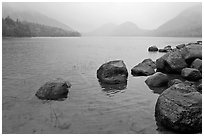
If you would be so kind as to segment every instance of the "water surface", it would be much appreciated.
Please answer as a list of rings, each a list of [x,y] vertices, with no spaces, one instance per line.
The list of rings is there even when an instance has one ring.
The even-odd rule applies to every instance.
[[[162,49],[165,45],[170,45],[174,47],[178,44],[184,43],[195,42],[202,38],[177,38],[153,37],[149,38],[145,37],[82,37],[78,38],[11,38],[3,39],[2,52],[2,124],[3,133],[172,133],[172,132],[158,128],[155,121],[154,114],[155,104],[159,94],[148,88],[144,82],[147,77],[133,77],[130,73],[130,69],[148,57],[154,60],[164,54],[160,53],[149,53],[147,50],[150,45],[155,45]],[[123,85],[118,87],[112,86],[100,85],[96,77],[96,71],[102,63],[107,61],[121,59],[125,62],[129,73],[127,85]],[[46,101],[38,100],[35,96],[36,91],[47,81],[57,78],[62,78],[71,82],[72,86],[68,98],[63,101]]]

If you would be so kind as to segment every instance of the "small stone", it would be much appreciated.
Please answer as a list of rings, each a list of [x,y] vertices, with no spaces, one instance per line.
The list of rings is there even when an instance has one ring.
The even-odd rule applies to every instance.
[[[152,52],[150,51],[154,52],[158,51],[158,48],[155,46],[151,46],[148,48],[148,51]]]

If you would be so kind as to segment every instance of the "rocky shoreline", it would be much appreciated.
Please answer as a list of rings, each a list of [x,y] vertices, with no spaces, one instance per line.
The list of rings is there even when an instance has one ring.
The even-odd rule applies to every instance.
[[[183,44],[177,45],[174,49],[169,45],[163,48],[164,49],[159,49],[155,46],[149,47],[148,52],[162,52],[166,53],[155,61],[149,59],[145,59],[140,63],[135,66],[131,69],[131,74],[134,76],[148,76],[145,82],[150,89],[153,88],[158,89],[164,87],[165,89],[161,91],[160,95],[157,100],[155,108],[155,119],[158,126],[162,125],[161,126],[179,133],[198,133],[202,132],[202,41],[198,41],[195,43]],[[127,85],[128,77],[128,71],[125,64],[122,60],[115,60],[102,64],[97,71],[97,77],[101,85],[114,87],[123,84]],[[56,100],[66,98],[68,94],[71,85],[68,81],[64,81],[61,79],[57,80],[48,82],[44,85],[37,91],[36,95],[39,99],[48,100]],[[172,78],[171,76],[172,74],[176,75],[180,78]]]

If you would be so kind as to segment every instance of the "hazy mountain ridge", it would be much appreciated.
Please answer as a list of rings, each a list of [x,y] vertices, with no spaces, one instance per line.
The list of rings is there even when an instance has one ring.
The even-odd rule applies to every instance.
[[[202,7],[200,6],[194,6],[194,7],[187,9],[182,12],[177,16],[159,27],[159,28],[155,30],[154,34],[157,36],[202,36]]]
[[[6,5],[3,5],[2,10],[2,17],[5,18],[8,16],[12,19],[15,20],[20,19],[18,20],[24,21],[40,24],[49,26],[54,27],[58,27],[68,31],[75,31],[75,30],[68,26],[52,18],[48,17],[47,16],[42,14],[35,11],[27,10],[19,10],[15,8],[15,9]]]
[[[145,30],[140,28],[134,23],[130,22],[126,22],[119,25],[110,25],[106,24],[91,32],[85,35],[92,36],[158,36],[165,37],[163,36],[172,37],[201,37],[202,35],[202,7],[199,5],[187,9],[180,13],[179,15],[172,19],[168,21],[156,29],[154,30]]]

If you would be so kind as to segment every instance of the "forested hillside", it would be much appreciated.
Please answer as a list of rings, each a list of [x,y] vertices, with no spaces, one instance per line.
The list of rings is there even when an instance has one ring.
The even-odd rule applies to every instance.
[[[64,30],[60,28],[43,25],[35,23],[27,22],[22,22],[17,19],[16,21],[12,20],[9,16],[4,19],[3,17],[2,20],[2,36],[5,37],[74,37],[81,36],[79,32],[73,31]]]

